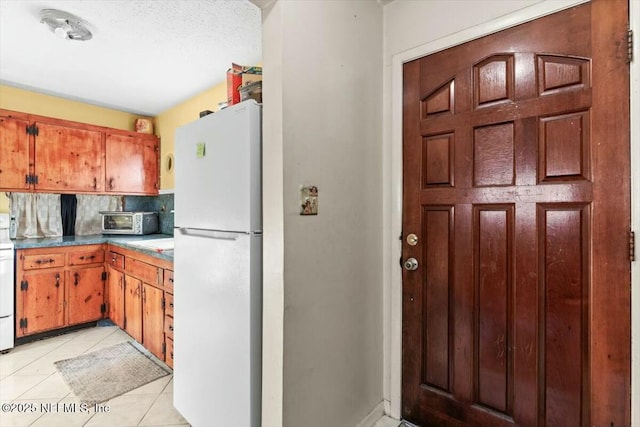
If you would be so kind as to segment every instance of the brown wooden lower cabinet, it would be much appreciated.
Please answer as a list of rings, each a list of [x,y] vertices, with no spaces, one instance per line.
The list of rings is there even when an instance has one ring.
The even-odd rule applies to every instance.
[[[173,262],[110,244],[106,245],[98,244],[45,248],[23,249],[17,251],[16,290],[16,337],[21,337],[94,321],[107,317],[156,356],[173,367]]]
[[[104,296],[106,275],[104,268],[104,245],[84,245],[76,246],[45,248],[23,249],[17,251],[16,270],[16,338],[101,319],[105,313]]]
[[[173,317],[173,281],[172,262],[154,257],[114,245],[109,245],[106,258],[108,274],[108,310],[109,316],[114,323],[119,326],[157,357],[172,367],[172,348],[168,351],[167,339],[172,339],[172,334],[167,337],[167,312]]]
[[[125,275],[124,309],[125,313],[125,331],[140,343],[143,341],[143,328],[142,305],[142,281],[131,276]]]
[[[107,297],[108,316],[114,324],[123,329],[125,328],[124,295],[124,273],[109,265],[107,265]]]
[[[143,286],[143,323],[144,327],[142,344],[150,351],[159,358],[164,358],[164,294],[163,290],[154,286],[145,283]]]
[[[165,329],[164,327],[165,341],[165,351],[166,357],[165,362],[173,369],[173,360],[174,356],[173,351],[173,342],[174,320],[173,286],[173,271],[168,272],[171,276],[171,291],[165,291],[165,316],[164,321]],[[165,278],[167,274],[167,271],[165,271]]]

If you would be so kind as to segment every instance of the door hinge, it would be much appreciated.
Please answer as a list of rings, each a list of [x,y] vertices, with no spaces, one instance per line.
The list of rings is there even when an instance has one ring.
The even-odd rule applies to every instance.
[[[21,318],[19,321],[19,327],[22,329],[24,329],[28,327],[28,323],[27,318]]]
[[[101,279],[102,281],[106,281],[107,279],[107,272],[105,271],[103,271],[101,275]]]
[[[123,329],[125,329],[126,331],[127,325],[127,321],[126,316],[123,322]]]
[[[164,311],[166,306],[166,301],[164,297],[163,297],[161,301],[161,307]]]
[[[25,175],[25,183],[28,184],[38,184],[38,177],[37,175],[27,174],[29,175]]]
[[[635,233],[634,231],[630,231],[629,238],[629,258],[631,262],[635,261]]]
[[[100,311],[102,314],[106,313],[106,304],[104,303],[102,303],[100,307]]]
[[[628,29],[628,35],[627,33],[628,43],[628,63],[631,63],[633,60],[633,31],[632,29]]]
[[[25,291],[28,290],[28,281],[24,280],[20,282],[20,289],[21,291]]]
[[[166,355],[166,344],[164,341],[162,344],[162,354],[165,355]]]
[[[26,128],[26,134],[31,135],[38,136],[39,131],[37,126],[34,124],[30,125],[27,125]]]

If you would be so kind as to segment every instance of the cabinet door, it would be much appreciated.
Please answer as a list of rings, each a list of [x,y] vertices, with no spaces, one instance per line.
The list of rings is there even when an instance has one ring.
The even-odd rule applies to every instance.
[[[160,289],[145,283],[143,293],[143,339],[142,344],[161,360],[164,360],[163,348],[164,338],[164,311],[163,296],[164,292]]]
[[[165,363],[171,368],[175,367],[174,366],[174,354],[173,343],[173,339],[167,337],[166,342],[166,354]]]
[[[102,317],[102,307],[104,303],[104,283],[103,278],[104,266],[95,266],[97,267],[79,268],[71,269],[68,273],[67,284],[67,295],[68,325],[78,324],[97,320]]]
[[[0,190],[25,190],[29,189],[29,184],[27,184],[26,177],[29,173],[30,151],[29,136],[26,131],[28,124],[27,120],[21,120],[8,117],[0,117]]]
[[[124,292],[124,274],[116,269],[107,266],[108,278],[107,286],[108,288],[108,315],[114,324],[123,329],[125,328],[124,318],[125,320],[124,305],[125,301]]]
[[[158,194],[158,139],[136,137],[132,135],[106,134],[106,191],[124,194],[134,193],[143,194]]]
[[[142,342],[143,341],[142,330],[142,322],[143,318],[142,313],[142,282],[138,279],[125,275],[125,331],[137,341]]]
[[[104,166],[102,152],[102,132],[46,123],[36,123],[38,131],[35,141],[35,173],[37,177],[36,190],[43,191],[70,192],[98,192],[103,191]]]
[[[65,276],[63,270],[36,270],[24,274],[17,285],[16,324],[16,336],[19,337],[58,328],[64,326],[64,284]]]

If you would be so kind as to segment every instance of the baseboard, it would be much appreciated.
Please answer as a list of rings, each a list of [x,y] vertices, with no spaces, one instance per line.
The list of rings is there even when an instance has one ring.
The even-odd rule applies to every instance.
[[[356,427],[374,427],[377,421],[385,414],[384,409],[384,401],[380,401],[357,425]]]

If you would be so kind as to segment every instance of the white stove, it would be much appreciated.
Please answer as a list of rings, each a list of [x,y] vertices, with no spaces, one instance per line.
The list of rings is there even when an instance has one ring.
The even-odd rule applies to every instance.
[[[10,218],[8,214],[0,214],[0,351],[5,351],[14,347],[14,327],[15,323],[14,318],[14,246],[9,236]]]

